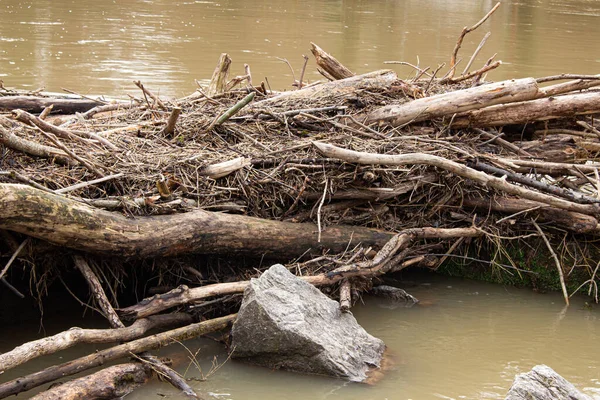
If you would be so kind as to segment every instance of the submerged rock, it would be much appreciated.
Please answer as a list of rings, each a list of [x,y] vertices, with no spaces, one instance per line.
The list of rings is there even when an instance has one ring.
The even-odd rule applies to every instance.
[[[592,400],[592,398],[580,392],[569,382],[549,367],[545,365],[536,365],[530,372],[517,375],[514,382],[507,395],[505,400]]]
[[[276,369],[280,368],[294,371],[339,377],[358,382],[366,381],[370,369],[379,367],[385,347],[383,342],[367,333],[357,322],[351,313],[341,313],[339,303],[328,298],[312,285],[299,279],[289,272],[284,266],[278,264],[273,266],[257,279],[253,279],[245,292],[244,297],[237,319],[232,328],[233,349],[232,358],[245,358],[248,362]]]

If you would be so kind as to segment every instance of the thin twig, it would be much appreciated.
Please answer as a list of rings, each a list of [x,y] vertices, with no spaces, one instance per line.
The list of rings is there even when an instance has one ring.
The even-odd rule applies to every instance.
[[[569,306],[569,298],[564,279],[564,276],[561,264],[552,246],[544,233],[534,219],[531,220],[534,226],[543,240],[552,256],[555,262],[556,267],[558,270],[562,290],[566,305]]]

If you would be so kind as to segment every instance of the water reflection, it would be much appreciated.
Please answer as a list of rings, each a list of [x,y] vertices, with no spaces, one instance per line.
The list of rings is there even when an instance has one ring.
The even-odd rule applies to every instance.
[[[141,79],[163,94],[182,95],[192,90],[194,79],[209,78],[220,53],[229,52],[234,61],[233,74],[243,74],[243,63],[250,63],[256,81],[267,75],[272,85],[279,88],[288,87],[292,80],[290,71],[278,58],[286,58],[298,69],[311,41],[315,41],[356,72],[364,72],[384,67],[385,60],[402,60],[434,67],[448,60],[458,34],[464,25],[471,25],[493,7],[495,0],[475,2],[467,0],[383,0],[379,1],[349,0],[269,1],[265,0],[179,1],[156,0],[70,1],[30,1],[2,0],[0,6],[0,73],[7,86],[30,87],[46,86],[51,91],[64,87],[83,92],[121,93],[132,88],[132,80]],[[600,2],[589,0],[511,0],[505,2],[491,19],[466,39],[461,56],[467,59],[485,33],[491,31],[492,35],[475,65],[480,65],[495,52],[506,64],[493,75],[494,79],[530,75],[539,76],[563,72],[597,73],[600,62],[595,41],[600,35]],[[413,73],[408,67],[395,67],[403,77]],[[308,77],[313,80],[320,77],[314,72]]]

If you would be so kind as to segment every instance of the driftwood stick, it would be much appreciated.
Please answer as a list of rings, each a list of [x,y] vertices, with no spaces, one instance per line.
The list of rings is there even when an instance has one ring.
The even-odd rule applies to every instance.
[[[95,101],[72,99],[48,98],[44,98],[36,96],[0,96],[0,109],[10,110],[19,109],[25,110],[31,113],[41,113],[45,108],[53,106],[53,112],[59,112],[63,114],[73,114],[77,112],[85,112],[97,106],[99,102]]]
[[[9,370],[35,358],[56,353],[82,343],[107,343],[124,342],[140,338],[152,329],[172,328],[193,323],[193,318],[188,314],[182,313],[156,315],[136,320],[131,326],[114,329],[86,329],[75,327],[48,337],[28,342],[0,355],[0,373]]]
[[[473,62],[485,44],[487,40],[491,35],[491,32],[487,32],[486,34],[474,52],[467,64],[461,75],[466,75]]]
[[[25,111],[17,109],[12,111],[13,114],[17,120],[27,125],[36,126],[43,132],[50,133],[62,138],[81,141],[81,138],[87,138],[95,140],[101,143],[112,150],[117,150],[118,148],[107,140],[99,136],[94,133],[82,131],[72,131],[59,127],[53,125]]]
[[[204,168],[200,171],[200,175],[207,176],[213,179],[217,179],[228,175],[238,170],[251,165],[251,158],[239,157],[234,159],[219,163],[210,165]]]
[[[0,272],[0,279],[2,279],[14,261],[18,256],[24,247],[29,243],[30,239],[26,237],[26,239],[22,241],[18,248],[16,249],[7,263],[4,267]]]
[[[75,255],[73,258],[74,263],[77,268],[82,274],[88,283],[98,305],[103,312],[105,318],[107,318],[112,328],[123,328],[125,327],[119,318],[109,301],[99,280],[86,261],[81,255]]]
[[[149,365],[156,373],[162,377],[172,385],[177,388],[181,390],[186,396],[194,398],[200,398],[191,387],[186,383],[185,379],[159,359],[156,357],[149,354],[144,354],[140,356],[141,360]]]
[[[483,67],[476,71],[460,76],[456,78],[447,78],[440,80],[440,83],[458,83],[470,79],[474,77],[483,75],[485,73],[502,65],[502,61],[499,60],[492,63],[486,63]]]
[[[515,173],[477,161],[477,162],[471,164],[472,168],[488,173],[503,176],[508,180],[532,187],[541,191],[561,197],[580,204],[593,204],[600,203],[600,199],[588,196],[581,192],[577,192],[572,190],[562,188],[516,173]]]
[[[116,173],[118,174],[109,175],[96,179],[80,183],[59,189],[53,191],[55,192],[53,193],[62,194],[83,188],[110,180],[116,179],[123,176],[125,173]]]
[[[162,347],[224,329],[235,320],[237,314],[232,314],[227,316],[201,322],[161,333],[96,352],[84,357],[58,365],[51,366],[41,371],[0,384],[0,399],[23,392],[63,377],[72,375],[107,363],[133,354]]]
[[[344,313],[349,312],[351,305],[351,283],[349,279],[343,279],[340,285],[339,292],[340,290],[339,296],[340,310]]]
[[[109,400],[121,398],[129,394],[136,388],[146,383],[152,376],[152,369],[140,363],[128,363],[109,367],[90,375],[67,382],[63,383],[48,390],[31,397],[31,400],[80,400],[82,399]]]
[[[207,89],[206,94],[209,98],[221,93],[225,92],[227,85],[227,78],[229,73],[229,69],[231,62],[230,56],[226,53],[222,53],[220,57],[217,65],[213,73],[211,80]]]
[[[173,135],[175,131],[175,127],[182,110],[180,107],[174,107],[171,112],[168,119],[167,123],[163,130],[163,134],[168,135]]]
[[[491,139],[491,141],[504,147],[510,150],[527,157],[532,157],[534,156],[514,144],[503,139],[502,138],[478,128],[473,128],[473,130],[485,137]]]
[[[342,64],[335,58],[326,52],[316,44],[311,42],[311,51],[315,58],[318,66],[324,70],[328,74],[332,77],[337,80],[347,78],[353,76],[355,74]]]
[[[100,178],[104,178],[104,174],[93,165],[93,164],[81,157],[76,154],[62,143],[58,139],[58,138],[51,133],[47,133],[40,128],[38,128],[40,133],[48,139],[55,145],[76,161],[83,165],[89,170],[93,173]]]
[[[539,234],[542,238],[553,258],[557,269],[559,274],[561,286],[566,305],[569,306],[569,298],[565,283],[563,270],[560,261],[547,237],[537,223],[532,218],[532,222]]]
[[[326,157],[337,158],[349,162],[360,164],[405,165],[429,165],[446,170],[464,178],[468,178],[482,185],[492,187],[498,190],[527,199],[536,201],[567,210],[594,216],[600,215],[600,207],[596,204],[579,204],[525,188],[507,182],[503,179],[491,176],[485,173],[447,159],[429,154],[419,153],[413,153],[398,155],[387,155],[353,151],[341,148],[325,143],[313,142],[314,146]]]
[[[448,77],[451,80],[454,75],[454,70],[455,68],[457,55],[462,43],[465,36],[476,29],[481,25],[498,9],[501,4],[499,1],[481,20],[474,25],[469,28],[465,26],[462,31],[455,45],[451,58],[449,67],[452,69]]]
[[[298,83],[297,89],[301,89],[304,85],[304,83],[303,82],[305,73],[309,58],[305,55],[303,55],[304,62],[302,67]]]
[[[52,104],[42,110],[42,111],[39,116],[40,119],[42,120],[46,119],[48,115],[52,112],[54,105]]]
[[[155,314],[173,307],[198,301],[205,298],[244,292],[250,281],[238,281],[240,282],[221,283],[192,288],[183,285],[167,293],[157,295],[143,300],[137,304],[117,311],[124,319],[136,319]],[[380,264],[384,260],[389,260],[389,255],[393,253],[393,247],[400,241],[402,245],[408,245],[413,239],[447,239],[461,237],[477,237],[482,235],[482,231],[474,228],[462,228],[446,229],[426,227],[406,230],[396,235],[389,235],[383,247],[370,265]],[[366,267],[358,268],[354,265],[349,267],[343,267],[331,273],[312,276],[304,276],[299,278],[316,286],[333,284],[343,279],[358,276],[376,276],[380,271],[374,271]]]
[[[217,126],[222,124],[237,113],[243,108],[251,102],[254,98],[256,94],[254,91],[246,96],[226,111],[220,116],[216,120],[207,130],[210,130],[212,127]]]
[[[143,93],[153,99],[156,104],[163,110],[167,110],[167,108],[163,102],[153,93],[143,85],[141,81],[138,80],[133,82],[138,88],[142,90]]]
[[[540,88],[540,97],[548,97],[566,93],[589,89],[595,87],[600,86],[600,75],[595,75],[597,76],[592,76],[558,84]],[[540,79],[536,79],[537,82],[540,83]]]

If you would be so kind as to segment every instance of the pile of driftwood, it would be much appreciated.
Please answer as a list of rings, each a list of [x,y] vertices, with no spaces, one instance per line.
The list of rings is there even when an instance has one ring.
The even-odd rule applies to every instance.
[[[557,271],[568,304],[567,286],[573,266],[588,273],[581,283],[597,296],[596,283],[600,206],[600,179],[597,160],[600,149],[600,124],[593,118],[600,110],[600,76],[559,76],[486,83],[485,73],[501,64],[490,59],[479,70],[468,72],[474,56],[462,74],[455,73],[459,47],[465,35],[479,26],[485,19],[462,32],[446,74],[415,66],[415,78],[401,79],[391,69],[356,75],[313,43],[312,51],[325,81],[308,83],[304,79],[306,62],[292,91],[274,92],[264,83],[256,85],[247,65],[244,74],[229,80],[230,57],[222,55],[209,86],[179,100],[161,99],[137,81],[142,96],[123,101],[45,97],[0,88],[0,161],[0,255],[0,283],[22,295],[11,283],[26,268],[38,269],[37,279],[52,281],[51,277],[78,272],[86,278],[96,304],[114,329],[100,330],[74,329],[20,346],[0,356],[0,373],[38,357],[82,343],[124,343],[117,346],[0,384],[0,399],[133,354],[142,362],[118,365],[39,394],[39,398],[68,398],[78,395],[119,397],[157,371],[191,395],[194,391],[162,361],[146,352],[171,343],[226,328],[236,315],[221,316],[227,303],[234,311],[240,294],[268,260],[283,262],[309,282],[338,290],[342,309],[347,310],[358,291],[368,289],[373,278],[412,266],[436,268],[449,259],[470,259],[472,246],[487,249],[477,257],[507,273],[529,273],[504,247],[505,242],[533,238],[552,256],[550,268]],[[143,289],[142,296],[160,293],[127,307],[116,307],[121,294],[133,290],[129,285],[134,269],[156,278],[156,287]],[[251,269],[224,267],[197,254],[250,258]],[[164,329],[162,333],[143,337],[151,329]]]

